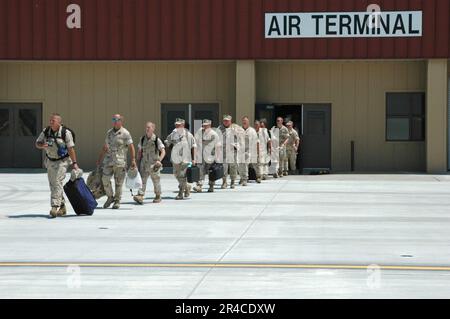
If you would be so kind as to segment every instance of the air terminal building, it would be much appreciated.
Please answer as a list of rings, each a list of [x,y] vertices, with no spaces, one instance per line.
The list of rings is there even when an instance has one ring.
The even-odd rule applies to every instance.
[[[0,0],[0,168],[25,168],[42,167],[43,155],[33,147],[35,138],[46,124],[50,113],[57,112],[63,116],[65,124],[75,131],[80,166],[93,167],[114,113],[125,115],[125,123],[137,142],[143,132],[145,121],[154,121],[158,127],[158,135],[165,137],[172,130],[175,117],[183,117],[190,123],[203,118],[211,118],[217,127],[223,114],[231,114],[238,122],[246,114],[252,119],[265,118],[273,125],[277,116],[292,119],[303,138],[302,165],[307,168],[329,168],[334,172],[419,172],[444,173],[449,170],[450,74],[450,0],[99,0]]]

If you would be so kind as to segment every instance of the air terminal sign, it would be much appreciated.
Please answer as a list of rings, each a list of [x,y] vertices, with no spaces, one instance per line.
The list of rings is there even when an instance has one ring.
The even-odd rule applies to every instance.
[[[340,12],[328,13],[324,12],[306,13],[265,13],[265,38],[336,38],[377,37],[418,37],[422,36],[422,11],[406,11],[380,12]]]

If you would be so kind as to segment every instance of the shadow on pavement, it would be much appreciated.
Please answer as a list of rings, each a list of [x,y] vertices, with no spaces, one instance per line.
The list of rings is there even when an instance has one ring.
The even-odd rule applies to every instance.
[[[50,219],[48,214],[44,215],[45,214],[25,214],[23,215],[13,215],[7,216],[8,218],[13,219],[31,218],[41,218]]]
[[[8,218],[13,219],[30,219],[39,218],[48,219],[52,219],[54,218],[50,218],[48,214],[26,214],[22,215],[11,215],[7,216]],[[65,218],[84,217],[91,217],[87,215],[80,215],[80,216],[73,214],[75,215],[68,215],[60,217],[57,218]]]

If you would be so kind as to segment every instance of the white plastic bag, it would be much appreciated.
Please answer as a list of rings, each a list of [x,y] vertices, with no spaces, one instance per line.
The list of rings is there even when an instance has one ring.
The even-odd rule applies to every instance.
[[[129,170],[127,175],[126,182],[126,187],[131,190],[136,190],[141,189],[143,185],[141,176],[138,170],[137,169],[135,170]]]

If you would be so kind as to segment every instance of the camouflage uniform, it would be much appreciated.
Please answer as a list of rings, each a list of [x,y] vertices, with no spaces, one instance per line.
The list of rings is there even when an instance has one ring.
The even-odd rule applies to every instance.
[[[123,184],[126,176],[127,160],[128,146],[134,144],[130,133],[123,127],[118,130],[111,129],[107,131],[105,142],[108,148],[106,155],[103,162],[103,173],[102,180],[106,194],[109,198],[114,197],[114,201],[117,203],[121,200]],[[114,175],[115,183],[115,195],[114,195],[111,183],[111,179]]]
[[[286,146],[282,146],[286,141],[289,137],[289,132],[287,128],[283,125],[280,129],[276,126],[272,128],[272,137],[277,136],[278,140],[277,139],[279,151],[279,167],[278,174],[280,175],[287,174],[288,172],[288,159],[286,150]]]
[[[222,134],[223,158],[224,174],[223,183],[226,187],[228,175],[230,175],[232,188],[233,187],[238,174],[237,153],[237,149],[239,148],[238,137],[239,133],[242,129],[239,125],[233,124],[227,129],[223,124],[218,127]]]
[[[96,200],[106,195],[103,184],[102,179],[103,174],[102,169],[102,167],[97,168],[97,169],[90,173],[87,179],[86,183],[89,188],[93,194]]]
[[[160,172],[162,170],[162,166],[160,167],[155,167],[155,163],[159,161],[160,153],[165,147],[163,143],[154,133],[151,138],[144,136],[141,140],[138,146],[138,152],[142,152],[142,157],[140,162],[139,169],[142,179],[142,187],[137,194],[140,196],[144,196],[146,191],[146,187],[149,176],[152,181],[155,195],[160,197],[161,193]]]
[[[195,136],[196,142],[199,147],[197,155],[198,159],[197,158],[198,165],[200,169],[200,179],[196,186],[200,188],[200,190],[203,185],[205,178],[208,173],[211,166],[216,160],[216,147],[221,147],[220,139],[218,133],[212,128],[206,131],[202,129],[198,130]],[[211,191],[215,185],[215,181],[209,181],[210,189]]]
[[[269,169],[270,155],[268,147],[268,144],[271,140],[269,133],[267,128],[260,128],[258,132],[257,131],[259,144],[258,165],[260,173],[261,176],[266,177],[269,173]]]
[[[187,181],[186,172],[189,165],[192,161],[192,149],[197,147],[194,136],[186,129],[182,129],[182,131],[179,129],[174,129],[171,134],[167,137],[165,143],[167,147],[173,146],[172,150],[171,159],[173,165],[173,169],[174,175],[178,181],[179,186],[180,196],[184,191],[186,195],[188,192],[189,194],[190,186]],[[177,158],[174,161],[174,155]]]
[[[43,144],[48,143],[52,144],[46,150],[46,157],[45,164],[47,171],[51,194],[51,207],[61,207],[65,206],[65,202],[63,194],[63,183],[69,168],[72,164],[72,160],[68,156],[59,160],[60,156],[58,153],[58,147],[67,149],[75,146],[71,132],[66,129],[65,140],[62,137],[62,125],[57,132],[53,132],[50,128],[49,138],[45,136],[45,130],[40,134],[35,143]],[[49,142],[53,140],[53,143]]]
[[[251,127],[246,128],[248,129],[243,129],[243,137],[241,141],[243,142],[242,148],[244,151],[242,160],[239,164],[239,173],[241,178],[241,182],[245,182],[248,181],[249,175],[248,171],[250,165],[256,170],[257,179],[261,178],[260,172],[258,168],[258,154],[255,153],[258,142],[258,136],[256,130]]]
[[[297,151],[295,148],[296,142],[300,140],[299,136],[296,130],[294,129],[288,129],[289,133],[289,136],[288,141],[286,147],[287,156],[289,164],[290,167],[292,171],[296,171]]]

